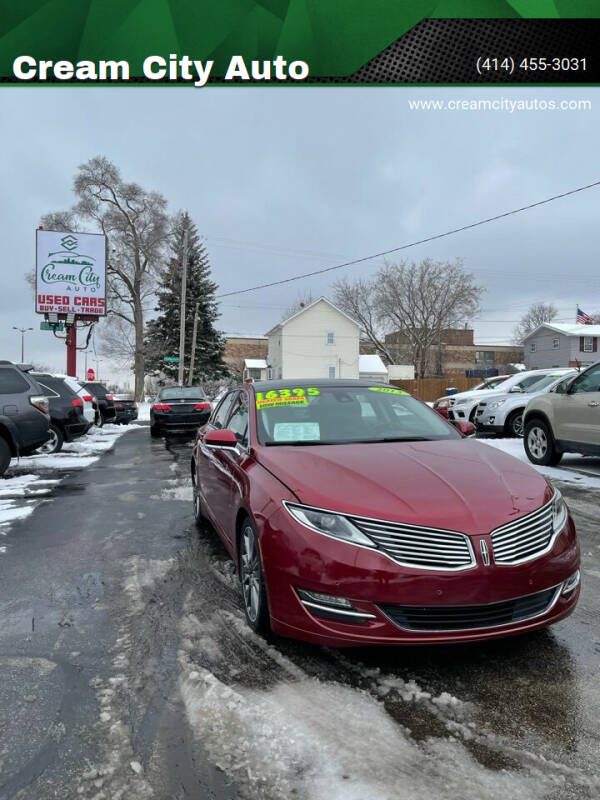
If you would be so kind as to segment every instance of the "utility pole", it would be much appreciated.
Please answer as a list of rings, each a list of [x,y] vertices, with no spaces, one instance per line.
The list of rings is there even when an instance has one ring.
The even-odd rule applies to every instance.
[[[194,367],[196,347],[197,337],[199,302],[196,302],[195,307],[192,338],[189,373],[188,378],[188,386],[192,386],[193,382]]]
[[[21,363],[24,363],[24,336],[25,332],[33,330],[33,327],[21,328],[13,325],[13,328],[21,333]]]
[[[188,231],[187,226],[184,231],[181,281],[181,295],[180,318],[179,366],[178,375],[178,385],[183,386],[184,370],[185,344],[185,320],[186,300],[187,278],[188,242]]]

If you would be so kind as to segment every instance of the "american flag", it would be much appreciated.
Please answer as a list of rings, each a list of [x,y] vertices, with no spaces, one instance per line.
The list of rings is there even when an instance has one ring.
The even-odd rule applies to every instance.
[[[584,312],[578,307],[577,312],[576,322],[582,324],[592,324],[593,322],[592,318]]]

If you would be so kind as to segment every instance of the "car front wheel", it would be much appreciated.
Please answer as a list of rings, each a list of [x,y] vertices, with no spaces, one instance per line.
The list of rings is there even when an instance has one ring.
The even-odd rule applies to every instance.
[[[0,436],[0,476],[4,474],[8,467],[10,463],[11,459],[11,451],[9,446],[7,442],[3,436]]]
[[[265,582],[256,533],[250,519],[246,518],[243,523],[239,543],[239,574],[241,583],[245,616],[250,627],[257,633],[266,634],[270,630],[269,615]]]
[[[509,417],[506,423],[506,431],[509,436],[520,438],[523,438],[523,408],[512,413]]]
[[[538,419],[526,423],[524,435],[524,444],[526,453],[530,461],[537,465],[550,466],[557,465],[562,458],[562,453],[557,451],[551,431],[546,422]]]

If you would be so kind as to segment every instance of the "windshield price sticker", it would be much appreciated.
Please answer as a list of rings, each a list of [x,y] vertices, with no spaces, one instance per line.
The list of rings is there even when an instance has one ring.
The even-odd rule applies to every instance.
[[[293,407],[295,406],[304,407],[308,405],[307,397],[303,396],[291,396],[289,397],[284,397],[264,398],[256,400],[256,406],[258,410],[263,410],[267,408],[282,407]]]
[[[369,391],[379,392],[383,393],[401,395],[408,396],[409,393],[403,390],[389,387],[369,387]]]
[[[314,387],[307,388],[284,388],[276,390],[271,390],[265,393],[261,392],[256,392],[256,406],[259,410],[264,408],[288,406],[307,406],[307,396],[315,396],[320,394],[320,390]]]

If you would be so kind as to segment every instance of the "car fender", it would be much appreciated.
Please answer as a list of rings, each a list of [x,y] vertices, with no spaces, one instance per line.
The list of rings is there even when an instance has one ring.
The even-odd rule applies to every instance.
[[[19,453],[18,443],[19,439],[18,430],[14,422],[5,416],[0,416],[0,433],[7,442],[10,448],[13,457],[17,457]]]

